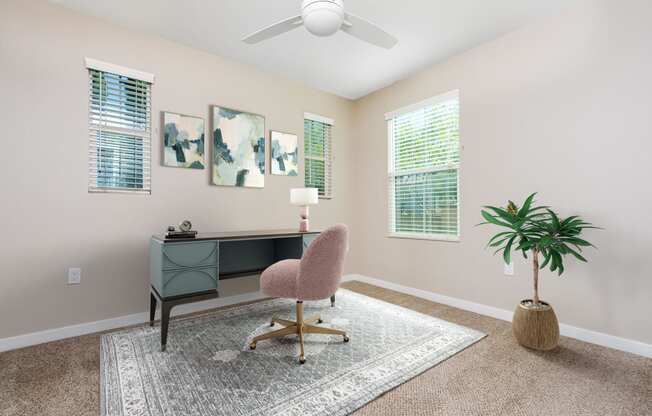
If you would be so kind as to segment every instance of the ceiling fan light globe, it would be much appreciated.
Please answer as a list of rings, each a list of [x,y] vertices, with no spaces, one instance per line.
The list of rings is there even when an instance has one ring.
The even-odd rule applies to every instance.
[[[329,36],[337,32],[340,28],[344,20],[344,12],[342,0],[304,0],[302,6],[302,14],[303,24],[309,32],[317,36]]]

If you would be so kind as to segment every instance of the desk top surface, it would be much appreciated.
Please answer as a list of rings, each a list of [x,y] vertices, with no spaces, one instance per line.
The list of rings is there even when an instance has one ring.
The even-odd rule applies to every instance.
[[[205,233],[199,232],[195,238],[188,238],[184,239],[180,238],[173,238],[171,239],[165,238],[165,234],[153,235],[152,238],[165,243],[172,242],[183,242],[209,240],[223,240],[265,238],[299,236],[309,234],[319,234],[321,230],[314,230],[307,232],[301,232],[295,229],[272,229],[270,230],[229,231],[227,232],[207,232]]]

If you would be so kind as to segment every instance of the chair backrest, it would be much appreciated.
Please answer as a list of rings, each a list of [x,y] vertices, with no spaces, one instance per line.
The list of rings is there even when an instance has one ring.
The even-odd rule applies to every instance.
[[[325,230],[313,240],[302,257],[297,278],[297,294],[299,300],[317,300],[327,298],[334,294],[338,287],[341,279],[345,255],[348,243],[348,228],[341,223]]]

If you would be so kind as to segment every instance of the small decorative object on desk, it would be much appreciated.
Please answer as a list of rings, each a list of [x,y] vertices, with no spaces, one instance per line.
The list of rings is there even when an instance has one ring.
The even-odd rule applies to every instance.
[[[179,231],[176,231],[174,226],[168,226],[168,232],[166,235],[166,239],[178,239],[195,238],[198,232],[192,229],[192,223],[188,220],[183,220],[179,225]]]
[[[188,220],[183,220],[179,225],[179,229],[182,231],[187,232],[191,230],[192,228],[192,223]]]
[[[308,206],[318,204],[318,188],[295,188],[290,190],[290,200],[291,204],[301,206],[299,232],[309,232],[309,211]]]

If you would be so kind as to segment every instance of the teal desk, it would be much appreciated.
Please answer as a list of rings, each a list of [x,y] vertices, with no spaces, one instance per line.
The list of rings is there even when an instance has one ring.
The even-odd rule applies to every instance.
[[[275,262],[286,259],[299,259],[312,240],[318,235],[318,231],[303,233],[293,230],[262,230],[258,231],[247,231],[199,234],[193,239],[167,239],[161,235],[152,237],[150,243],[150,325],[153,325],[157,302],[161,302],[161,350],[165,350],[166,346],[170,312],[173,307],[180,304],[200,301],[219,297],[219,282],[228,279],[260,273]],[[334,302],[334,294],[330,301]]]

